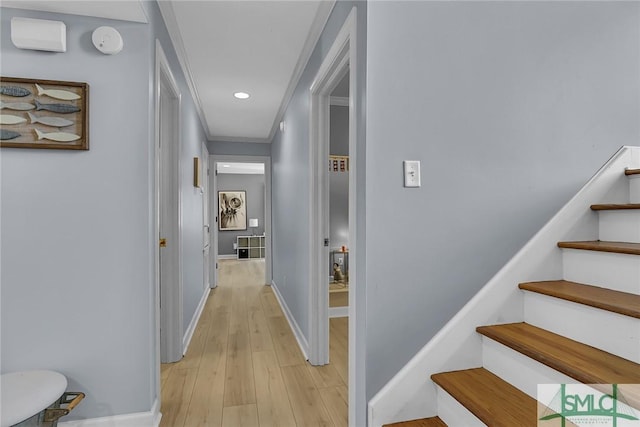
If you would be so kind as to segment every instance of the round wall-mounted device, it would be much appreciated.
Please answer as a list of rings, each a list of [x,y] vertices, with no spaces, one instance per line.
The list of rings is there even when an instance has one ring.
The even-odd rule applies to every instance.
[[[104,54],[108,54],[110,55],[119,53],[123,47],[123,40],[119,32],[114,27],[102,26],[93,31],[92,38],[93,44],[98,50]]]

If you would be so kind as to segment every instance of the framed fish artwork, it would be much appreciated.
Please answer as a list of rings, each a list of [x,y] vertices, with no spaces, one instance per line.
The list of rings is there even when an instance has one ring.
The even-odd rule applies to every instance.
[[[6,77],[0,76],[0,147],[81,150],[89,150],[89,118],[88,105],[89,87],[88,83]]]

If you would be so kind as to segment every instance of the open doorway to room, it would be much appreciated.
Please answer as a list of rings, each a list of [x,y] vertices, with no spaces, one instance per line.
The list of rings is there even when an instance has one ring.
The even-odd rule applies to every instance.
[[[229,260],[264,263],[264,283],[271,285],[271,182],[269,158],[238,156],[211,156],[210,163],[215,173],[212,174],[211,197],[215,224],[212,228],[213,237],[212,252],[212,263],[214,267],[212,287],[217,285],[218,271],[222,263]]]
[[[362,294],[356,282],[358,267],[359,240],[356,227],[358,191],[356,184],[358,158],[356,150],[358,138],[356,125],[358,92],[357,87],[358,65],[356,47],[356,17],[354,9],[346,20],[322,63],[310,88],[310,165],[311,187],[310,210],[311,215],[310,244],[310,321],[309,362],[314,365],[323,365],[329,363],[330,355],[329,282],[327,278],[327,268],[333,269],[334,262],[330,260],[330,170],[329,166],[331,122],[330,98],[345,77],[348,82],[348,97],[346,102],[348,106],[348,156],[344,165],[348,183],[348,245],[343,252],[340,244],[342,263],[348,262],[348,319],[347,344],[348,409],[350,423],[355,421],[356,392],[361,384],[355,380],[363,377],[363,364],[356,366],[357,335],[356,317],[363,312],[358,310],[356,294]],[[338,158],[338,172],[341,162]]]
[[[349,275],[349,118],[349,76],[348,71],[330,95],[329,144],[329,251],[328,279],[329,305],[329,361],[334,367],[344,382],[345,388],[348,383],[348,355]]]

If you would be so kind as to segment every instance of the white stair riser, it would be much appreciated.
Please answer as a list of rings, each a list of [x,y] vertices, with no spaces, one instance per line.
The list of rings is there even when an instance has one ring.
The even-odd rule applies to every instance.
[[[486,369],[499,376],[531,397],[538,400],[538,385],[543,384],[575,384],[580,382],[573,378],[551,368],[546,365],[518,352],[487,337],[483,337],[483,364]],[[538,418],[544,415],[545,407],[539,405],[538,410]],[[539,403],[547,406],[550,402],[542,397]]]
[[[599,240],[608,241],[640,243],[640,210],[614,210],[610,211],[599,211]]]
[[[524,321],[530,324],[622,357],[640,364],[640,319],[634,318],[587,306],[531,292],[525,292],[524,307]]]
[[[437,386],[437,401],[438,415],[445,424],[449,426],[482,427],[487,427],[484,423],[474,415],[447,392],[439,386]]]
[[[537,388],[538,384],[557,384],[578,383],[576,380],[528,357],[487,337],[483,337],[483,367],[495,374],[533,398],[537,399]]]
[[[628,177],[630,186],[630,193],[629,195],[630,203],[640,203],[640,175],[632,175]]]
[[[630,293],[640,294],[640,256],[605,252],[571,249],[563,249],[563,279]]]

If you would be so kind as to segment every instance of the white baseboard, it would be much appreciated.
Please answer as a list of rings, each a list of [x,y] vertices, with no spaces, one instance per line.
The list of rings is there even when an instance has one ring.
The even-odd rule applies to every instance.
[[[330,307],[329,310],[329,318],[345,317],[349,317],[349,308],[350,307],[347,306],[343,307]]]
[[[183,354],[186,354],[189,344],[193,336],[194,332],[204,308],[207,299],[210,291],[210,287],[207,287],[204,292],[185,334],[183,338]]]
[[[237,255],[235,254],[230,254],[226,255],[218,255],[218,260],[227,260],[232,259],[230,260],[235,260],[237,259]]]
[[[115,426],[120,427],[158,427],[160,423],[161,415],[159,411],[159,401],[156,399],[150,411],[95,418],[62,422],[57,423],[59,427],[111,427]]]
[[[299,326],[295,320],[293,316],[281,295],[275,282],[276,281],[272,281],[271,287],[288,322],[293,332],[296,339],[305,359],[308,360],[309,346],[307,341]]]
[[[160,411],[160,400],[156,399],[153,406],[152,407],[152,411],[151,411],[153,416],[152,425],[154,427],[159,427],[162,418],[162,414]]]

